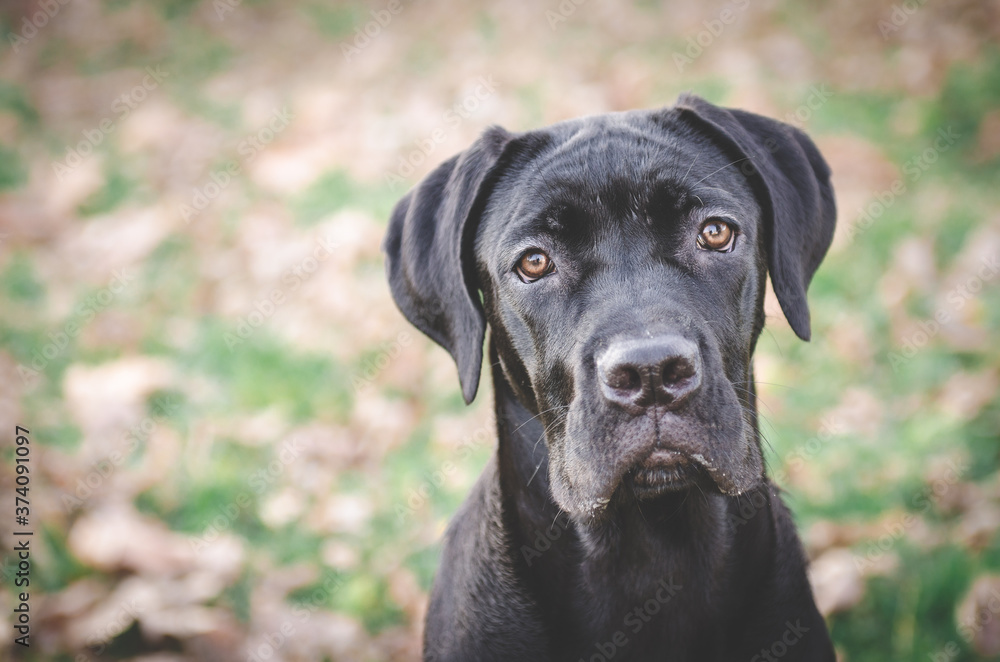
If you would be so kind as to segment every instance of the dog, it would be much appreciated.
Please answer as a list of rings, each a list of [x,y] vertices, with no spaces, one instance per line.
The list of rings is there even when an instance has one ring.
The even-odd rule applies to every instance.
[[[477,393],[487,326],[498,441],[495,454],[449,527],[425,622],[423,659],[442,662],[527,661],[834,661],[834,649],[807,580],[806,559],[788,511],[764,472],[751,357],[763,325],[766,274],[791,329],[805,341],[811,336],[806,290],[832,240],[836,213],[829,168],[812,141],[799,129],[753,113],[719,107],[687,93],[672,107],[591,116],[520,134],[490,127],[470,148],[440,165],[395,205],[384,242],[387,276],[394,301],[408,320],[452,355],[467,404]]]

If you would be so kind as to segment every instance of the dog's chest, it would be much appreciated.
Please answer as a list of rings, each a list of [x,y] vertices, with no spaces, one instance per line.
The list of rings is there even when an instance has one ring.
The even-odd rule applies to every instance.
[[[727,601],[720,599],[728,583],[728,545],[722,540],[684,540],[683,544],[666,543],[659,535],[631,535],[627,546],[601,550],[599,541],[591,541],[589,559],[578,568],[576,577],[570,582],[572,597],[567,601],[573,612],[572,625],[567,632],[566,649],[558,645],[552,649],[572,651],[565,659],[571,661],[599,659],[632,660],[697,660],[702,662],[720,658],[725,644],[728,615],[722,611]]]

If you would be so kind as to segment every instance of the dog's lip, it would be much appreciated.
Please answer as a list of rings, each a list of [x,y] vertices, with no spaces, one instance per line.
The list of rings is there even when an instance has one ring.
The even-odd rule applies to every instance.
[[[635,496],[641,499],[657,496],[661,494],[683,490],[691,487],[701,479],[702,471],[696,462],[682,452],[666,449],[656,449],[635,466],[627,475]]]
[[[666,449],[656,449],[647,456],[640,465],[641,468],[650,469],[672,467],[688,463],[688,458],[680,452]]]

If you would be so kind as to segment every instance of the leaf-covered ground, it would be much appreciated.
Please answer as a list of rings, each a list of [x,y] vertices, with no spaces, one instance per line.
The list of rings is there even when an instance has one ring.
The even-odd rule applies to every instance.
[[[0,63],[0,536],[4,548],[1,649],[29,660],[415,660],[422,620],[443,528],[491,453],[488,390],[466,409],[448,356],[404,322],[387,293],[378,247],[392,203],[433,166],[464,147],[491,123],[519,131],[583,114],[670,104],[682,90],[791,121],[813,135],[833,168],[840,212],[835,244],[810,288],[814,340],[798,342],[769,298],[769,324],[756,361],[770,470],[785,488],[811,557],[813,584],[843,660],[979,660],[1000,655],[1000,132],[1000,6],[978,0],[934,2],[754,0],[614,3],[595,0],[491,3],[394,0],[353,5],[329,2],[20,0],[3,3]],[[31,647],[15,646],[15,436],[16,425],[30,429]]]

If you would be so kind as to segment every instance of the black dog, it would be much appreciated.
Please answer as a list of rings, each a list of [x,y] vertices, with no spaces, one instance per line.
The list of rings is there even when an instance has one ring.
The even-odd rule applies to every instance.
[[[384,248],[392,294],[405,317],[454,356],[467,403],[476,395],[487,323],[499,440],[497,452],[449,529],[426,620],[424,659],[471,662],[549,660],[832,661],[835,654],[807,582],[805,559],[788,512],[763,471],[751,358],[764,323],[763,302],[767,272],[786,318],[802,340],[811,334],[805,290],[833,238],[835,207],[827,165],[805,133],[779,122],[684,95],[674,108],[588,117],[521,134],[490,128],[472,147],[441,165],[395,206]]]

